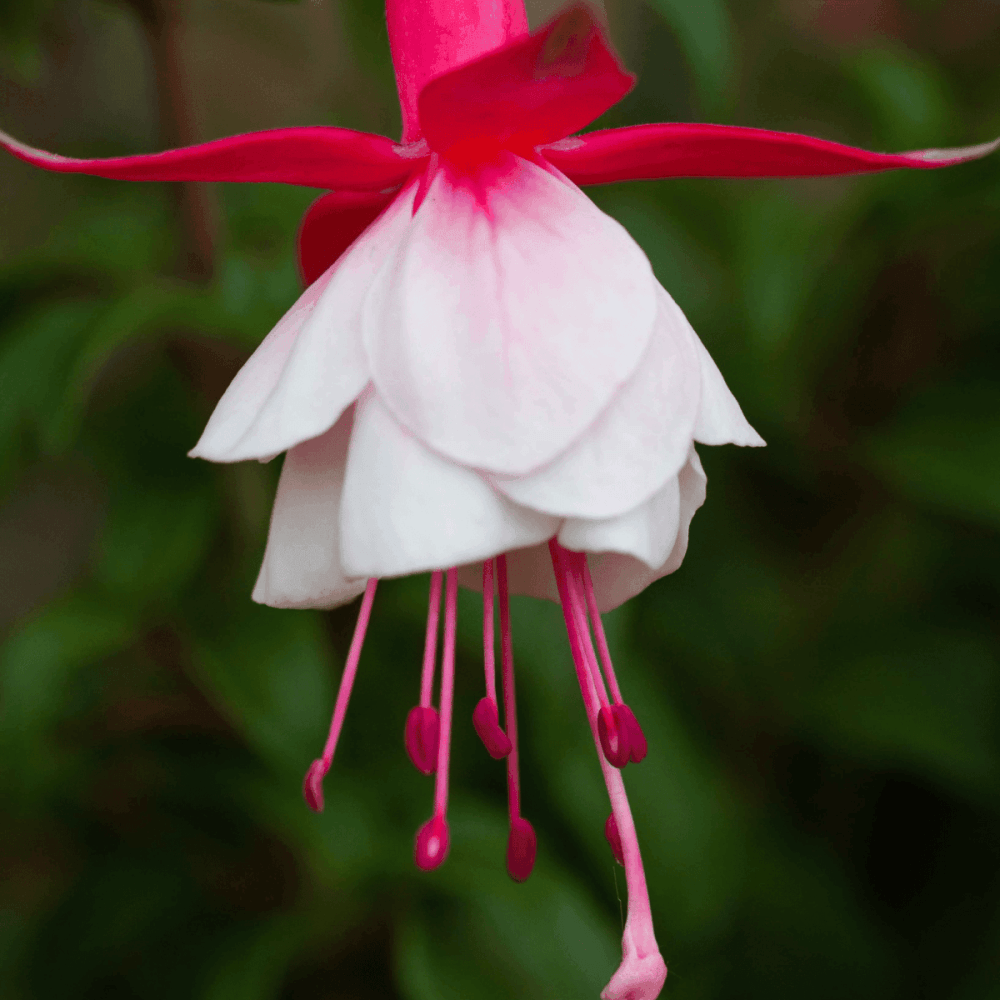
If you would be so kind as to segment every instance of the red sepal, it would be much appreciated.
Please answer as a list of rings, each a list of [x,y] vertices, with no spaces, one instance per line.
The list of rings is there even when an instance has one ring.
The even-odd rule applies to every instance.
[[[421,129],[431,148],[443,152],[462,145],[477,153],[483,147],[528,149],[560,139],[586,126],[628,93],[635,78],[624,71],[588,7],[580,4],[570,7],[538,32],[520,39],[430,81],[420,93],[418,103]]]
[[[981,158],[1000,148],[1000,140],[969,147],[924,150],[892,154],[869,151],[805,135],[725,125],[661,123],[595,131],[540,151],[545,158],[579,185],[674,177],[780,177],[834,175],[883,171],[902,168],[931,169]]]

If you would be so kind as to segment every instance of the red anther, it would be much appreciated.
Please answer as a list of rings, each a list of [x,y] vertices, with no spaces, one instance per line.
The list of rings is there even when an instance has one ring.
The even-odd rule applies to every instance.
[[[481,698],[473,712],[473,724],[480,738],[491,757],[495,759],[502,759],[508,756],[512,749],[511,741],[499,725],[498,707],[495,701],[488,696]]]
[[[405,727],[404,740],[407,753],[414,766],[423,774],[430,775],[436,770],[439,744],[440,724],[439,714],[436,709],[430,706],[418,706],[412,708],[408,714]]]
[[[450,844],[448,823],[443,816],[436,814],[418,830],[415,841],[414,858],[416,864],[422,871],[430,871],[440,866],[446,858]]]
[[[515,881],[522,882],[529,877],[533,869],[536,857],[537,843],[536,835],[530,822],[522,817],[517,817],[512,821],[508,841],[506,859],[508,872]]]
[[[613,812],[607,818],[604,828],[604,832],[606,839],[617,862],[623,866],[625,863],[622,843],[617,824]]]
[[[324,810],[324,798],[322,784],[323,780],[329,769],[329,764],[320,757],[312,762],[305,776],[303,783],[303,795],[309,808],[318,813]]]
[[[628,764],[630,757],[630,733],[627,723],[616,710],[621,706],[613,705],[601,707],[598,712],[598,730],[602,749],[607,760],[615,767],[620,769]]]
[[[626,733],[629,745],[629,758],[632,763],[640,763],[648,754],[648,743],[641,727],[632,711],[625,703],[614,706],[615,714],[618,719],[620,728]]]

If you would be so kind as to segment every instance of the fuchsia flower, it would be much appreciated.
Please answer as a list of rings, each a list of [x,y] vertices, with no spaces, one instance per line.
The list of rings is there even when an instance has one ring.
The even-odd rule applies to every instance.
[[[520,0],[387,0],[387,17],[404,121],[402,142],[338,128],[297,128],[244,135],[159,154],[99,160],[67,159],[0,137],[9,152],[46,169],[136,180],[273,181],[331,189],[308,210],[299,235],[300,264],[308,288],[232,381],[191,455],[220,462],[270,458],[287,450],[254,599],[278,607],[332,607],[364,594],[326,746],[305,777],[305,799],[317,811],[347,706],[379,578],[431,570],[430,600],[419,702],[406,720],[405,745],[415,767],[436,779],[433,816],[416,835],[415,860],[422,869],[436,868],[448,853],[447,799],[458,583],[483,591],[485,691],[472,720],[490,755],[507,760],[510,819],[507,866],[514,879],[528,878],[535,860],[536,834],[521,814],[509,593],[518,591],[561,602],[576,672],[612,806],[604,831],[615,856],[625,867],[629,899],[621,965],[602,994],[605,1000],[653,1000],[667,973],[654,936],[643,869],[620,769],[646,756],[646,738],[618,685],[599,615],[681,565],[691,519],[705,497],[705,476],[693,444],[762,445],[698,338],[626,231],[594,206],[577,185],[674,176],[800,176],[946,166],[985,156],[998,142],[961,149],[877,154],[805,136],[717,125],[655,124],[572,136],[625,95],[632,85],[587,7],[574,6],[532,35]],[[494,597],[499,598],[504,729],[500,726],[495,677]],[[432,705],[442,589],[444,620],[439,704]]]

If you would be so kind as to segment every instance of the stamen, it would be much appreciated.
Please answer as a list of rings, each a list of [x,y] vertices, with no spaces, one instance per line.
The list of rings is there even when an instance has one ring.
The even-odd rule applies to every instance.
[[[425,775],[433,773],[436,767],[440,728],[439,714],[431,704],[436,655],[436,650],[442,583],[442,571],[434,571],[431,575],[429,601],[421,679],[420,703],[408,712],[404,733],[404,742],[408,755],[415,767]]]
[[[615,829],[620,843],[628,893],[628,913],[623,935],[623,958],[620,966],[601,995],[602,1000],[654,1000],[659,995],[668,972],[656,943],[646,883],[635,828],[620,771],[611,766],[602,753],[598,725],[598,693],[588,666],[584,646],[590,644],[589,629],[585,636],[580,631],[571,605],[572,597],[569,582],[572,572],[567,553],[553,538],[549,544],[575,669],[592,734],[611,803]],[[606,835],[610,823],[605,824]]]
[[[372,577],[367,582],[347,659],[341,679],[329,732],[321,758],[314,760],[307,771],[303,784],[303,793],[308,806],[316,812],[322,812],[324,808],[322,781],[330,769],[338,740],[342,728],[370,618],[378,579]]]
[[[415,842],[414,858],[418,867],[425,871],[433,870],[445,860],[449,847],[449,831],[446,818],[448,795],[448,781],[450,757],[450,745],[454,684],[455,642],[457,623],[457,570],[452,568],[447,571],[440,702],[440,731],[435,782],[434,814],[418,831]]]
[[[581,564],[584,555],[562,550],[566,576],[566,586],[570,601],[575,627],[581,638],[581,653],[587,664],[599,703],[598,714],[598,731],[604,755],[611,764],[619,769],[627,765],[630,759],[630,731],[619,718],[617,711],[618,706],[610,704],[604,681],[593,647],[583,591]],[[586,635],[586,642],[582,641]]]
[[[499,724],[499,715],[496,697],[494,622],[494,599],[493,560],[486,560],[483,565],[483,633],[486,694],[477,704],[473,714],[473,723],[476,731],[488,752],[494,759],[502,759],[511,752],[511,741]]]
[[[509,874],[517,881],[523,882],[530,876],[536,859],[537,839],[531,823],[520,816],[520,788],[518,739],[512,634],[510,620],[509,596],[506,555],[500,555],[497,561],[500,607],[502,671],[505,722],[511,747],[507,760],[508,801],[510,825],[506,859]]]
[[[576,567],[580,586],[585,594],[589,616],[597,642],[602,664],[615,703],[606,711],[602,710],[600,721],[602,725],[602,746],[607,732],[608,746],[613,747],[614,758],[609,755],[610,762],[621,769],[629,762],[640,763],[648,754],[648,743],[642,729],[630,707],[624,703],[614,669],[600,613],[598,609],[592,580],[585,554],[580,554]]]

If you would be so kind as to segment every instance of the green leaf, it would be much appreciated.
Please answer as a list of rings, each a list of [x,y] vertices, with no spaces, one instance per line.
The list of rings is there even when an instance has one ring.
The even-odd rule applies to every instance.
[[[665,21],[673,31],[687,60],[705,109],[716,109],[724,99],[732,81],[735,67],[735,33],[725,0],[701,0],[695,3],[688,0],[646,0]]]
[[[267,762],[281,773],[299,776],[322,748],[333,700],[330,667],[332,657],[317,614],[300,611],[278,611],[251,603],[243,597],[235,614],[211,623],[211,629],[195,641],[195,668],[198,677],[216,704]]]
[[[56,718],[65,702],[66,686],[73,672],[117,651],[131,641],[134,633],[134,623],[130,616],[120,610],[82,596],[72,598],[51,607],[30,621],[4,643],[0,652],[0,675],[3,679],[3,730],[8,736],[36,732],[43,729]]]

